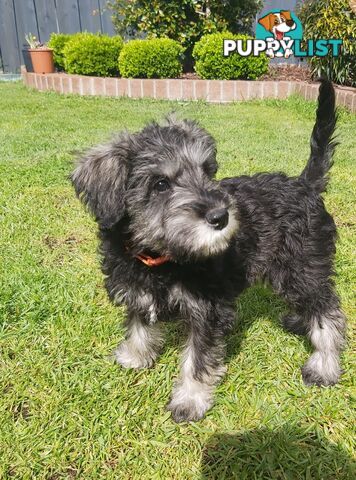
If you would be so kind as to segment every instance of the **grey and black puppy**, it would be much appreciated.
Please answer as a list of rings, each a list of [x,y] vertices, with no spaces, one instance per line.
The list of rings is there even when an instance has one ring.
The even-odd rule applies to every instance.
[[[344,344],[345,321],[332,281],[336,231],[334,221],[325,209],[321,194],[325,189],[335,143],[331,140],[336,123],[334,90],[330,82],[323,81],[320,88],[317,116],[311,139],[311,153],[308,163],[300,176],[291,178],[281,173],[238,177],[217,182],[213,180],[217,170],[215,142],[205,130],[190,120],[178,121],[170,119],[163,125],[152,123],[137,133],[122,133],[110,142],[92,149],[80,159],[72,177],[76,192],[95,217],[99,227],[100,249],[107,291],[113,303],[124,303],[127,307],[126,338],[115,351],[116,362],[127,368],[152,367],[162,345],[161,321],[180,319],[187,325],[189,334],[182,358],[181,372],[168,407],[176,421],[199,420],[212,405],[214,388],[224,373],[224,340],[234,323],[236,298],[242,290],[258,280],[266,281],[289,303],[290,311],[283,319],[284,327],[295,333],[308,335],[315,351],[301,370],[306,385],[331,385],[337,382],[341,373],[339,355]]]

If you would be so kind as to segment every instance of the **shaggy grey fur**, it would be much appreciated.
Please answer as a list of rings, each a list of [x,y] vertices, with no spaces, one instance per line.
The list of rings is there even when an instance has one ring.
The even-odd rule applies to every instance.
[[[267,281],[288,302],[291,312],[283,318],[284,326],[295,333],[308,335],[315,351],[301,371],[306,384],[331,385],[338,381],[340,374],[339,355],[344,343],[345,323],[333,285],[333,261],[336,234],[335,223],[325,209],[321,195],[325,187],[335,144],[331,141],[336,122],[334,91],[330,82],[322,82],[317,117],[311,140],[311,157],[300,177],[290,178],[282,174],[262,174],[215,181],[214,176],[217,170],[215,141],[203,128],[190,120],[178,121],[171,118],[163,125],[152,123],[136,134],[122,133],[107,144],[92,149],[81,158],[71,178],[78,195],[95,217],[99,226],[100,248],[106,287],[112,301],[127,305],[126,339],[115,352],[116,361],[125,367],[139,368],[151,366],[158,355],[163,342],[160,322],[176,319],[186,322],[188,339],[182,358],[181,372],[168,407],[176,421],[199,420],[212,405],[214,387],[224,374],[225,337],[234,324],[236,297],[247,287],[257,280]],[[158,266],[149,267],[136,256],[144,254],[153,257],[166,257],[167,261]]]

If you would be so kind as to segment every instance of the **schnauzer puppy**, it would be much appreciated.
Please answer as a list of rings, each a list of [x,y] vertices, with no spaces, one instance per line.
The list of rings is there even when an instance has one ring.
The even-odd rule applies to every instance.
[[[96,218],[99,227],[100,249],[106,286],[110,299],[127,307],[126,338],[115,351],[115,360],[125,368],[140,368],[152,366],[162,346],[161,320],[180,319],[188,326],[188,339],[182,356],[181,373],[175,385],[168,408],[176,421],[200,420],[212,405],[214,388],[224,373],[224,340],[234,323],[236,298],[244,289],[258,280],[267,281],[287,302],[291,310],[282,320],[285,328],[294,333],[307,335],[315,351],[301,370],[306,385],[331,385],[337,382],[341,373],[339,355],[344,344],[345,321],[332,281],[336,231],[334,221],[325,208],[320,194],[325,190],[335,144],[332,139],[336,122],[334,90],[331,83],[323,81],[320,88],[316,121],[311,138],[311,155],[300,177],[288,177],[281,173],[228,178],[218,182],[213,179],[217,170],[215,142],[211,136],[195,122],[188,120],[178,121],[169,117],[165,125],[153,123],[137,133],[122,133],[110,142],[92,149],[81,158],[71,177],[77,194]]]

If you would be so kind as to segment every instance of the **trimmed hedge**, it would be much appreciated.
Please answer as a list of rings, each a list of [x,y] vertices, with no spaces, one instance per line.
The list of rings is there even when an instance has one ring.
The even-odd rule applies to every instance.
[[[119,69],[122,76],[128,78],[174,78],[179,76],[182,72],[182,58],[184,49],[177,41],[166,38],[156,38],[158,39],[133,40],[124,45],[119,57]]]
[[[123,39],[119,36],[110,37],[106,35],[87,33],[80,33],[72,36],[65,46],[63,50],[65,69],[67,73],[76,74],[98,76],[116,76],[119,74],[118,67],[118,58],[123,45]]]
[[[73,38],[74,35],[70,34],[56,33],[52,33],[48,42],[48,46],[53,49],[54,64],[58,70],[64,70],[65,66],[64,62],[65,62],[64,52],[63,51],[65,46],[69,40]]]
[[[228,80],[233,79],[256,79],[268,71],[269,58],[263,53],[258,57],[248,56],[250,57],[243,57],[233,52],[229,57],[223,57],[223,39],[230,39],[234,40],[241,39],[246,40],[252,38],[246,35],[234,35],[227,31],[222,33],[210,34],[202,37],[200,41],[196,43],[192,53],[195,60],[195,70],[200,77],[204,79],[224,79]]]

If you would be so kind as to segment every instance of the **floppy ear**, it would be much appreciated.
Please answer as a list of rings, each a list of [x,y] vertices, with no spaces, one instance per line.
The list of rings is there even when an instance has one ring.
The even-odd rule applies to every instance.
[[[286,20],[291,20],[292,18],[291,19],[291,15],[290,11],[282,11],[281,9],[280,14],[283,15]]]
[[[274,15],[270,13],[270,14],[267,15],[259,19],[258,23],[259,23],[267,30],[272,32],[272,30],[274,23]]]
[[[99,225],[104,228],[110,228],[122,218],[125,212],[125,188],[128,171],[128,166],[130,147],[130,134],[123,134],[118,137],[109,143],[95,147],[87,152],[79,159],[76,167],[71,176],[71,180],[74,186],[77,195],[81,200],[89,209],[94,216]]]

